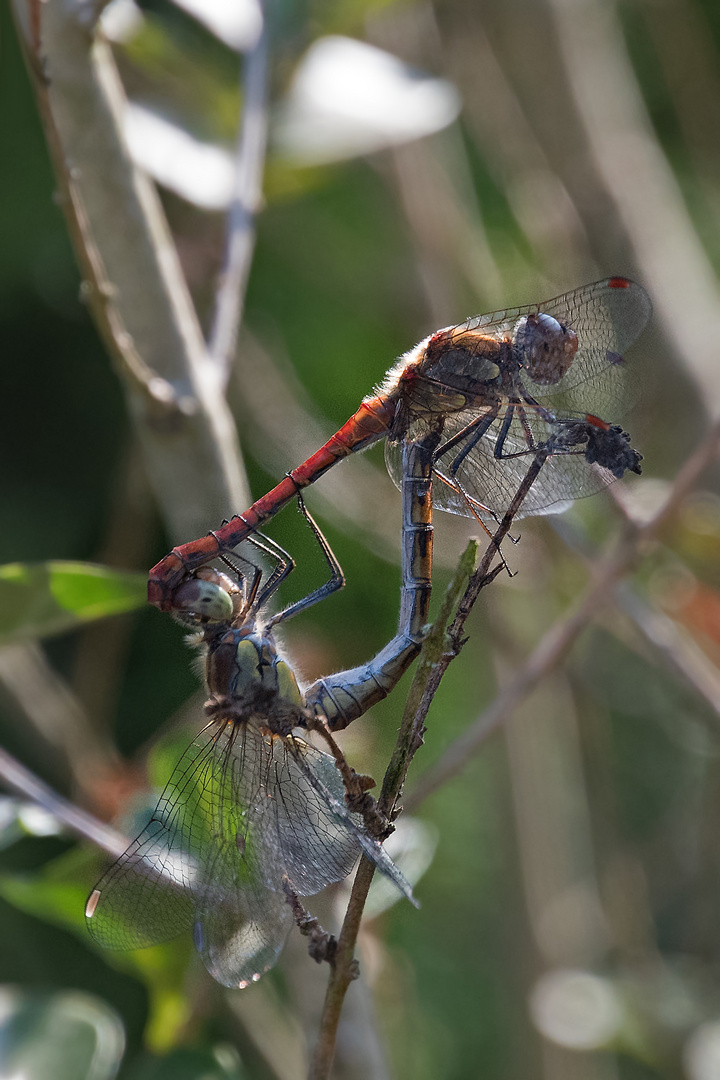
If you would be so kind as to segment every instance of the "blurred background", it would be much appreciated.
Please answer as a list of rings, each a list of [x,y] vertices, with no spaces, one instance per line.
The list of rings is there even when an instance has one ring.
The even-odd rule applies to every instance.
[[[270,138],[256,248],[228,399],[237,423],[252,498],[260,496],[343,423],[398,355],[432,330],[482,311],[540,300],[609,274],[636,278],[653,297],[654,319],[630,354],[638,389],[621,421],[644,456],[643,474],[556,517],[522,521],[522,542],[507,553],[516,577],[500,576],[471,615],[468,644],[440,687],[406,788],[419,829],[404,834],[412,856],[429,867],[417,886],[420,912],[399,901],[366,922],[361,942],[362,979],[349,990],[334,1076],[419,1080],[637,1080],[720,1077],[720,563],[720,501],[717,470],[708,470],[565,660],[448,783],[423,799],[422,776],[482,712],[587,585],[590,563],[620,529],[624,512],[641,519],[651,513],[720,410],[720,292],[720,7],[709,0],[512,0],[270,4]],[[327,977],[293,934],[278,967],[248,991],[230,992],[212,984],[188,940],[133,955],[99,953],[84,930],[84,899],[109,860],[16,795],[0,800],[0,1051],[2,1075],[130,1078],[303,1077]],[[7,6],[0,8],[0,314],[3,372],[0,564],[82,559],[142,575],[179,539],[162,518],[118,376],[82,300],[81,279],[60,207],[34,95]],[[163,757],[202,725],[202,690],[180,627],[136,599],[137,610],[51,637],[6,633],[0,657],[0,743],[72,801],[132,836],[155,801]],[[258,36],[255,6],[114,0],[102,18],[129,100],[125,134],[135,159],[156,178],[200,322],[209,329],[232,181],[242,56]],[[295,620],[286,632],[289,653],[307,679],[367,660],[394,634],[398,606],[400,505],[377,447],[322,479],[307,496],[346,572],[347,589]],[[382,777],[402,711],[403,686],[348,731],[342,743],[355,767]],[[321,580],[323,567],[291,506],[270,527],[301,564],[286,599],[302,595]],[[436,515],[436,603],[473,528],[472,522]],[[337,930],[346,894],[339,887],[308,905]]]

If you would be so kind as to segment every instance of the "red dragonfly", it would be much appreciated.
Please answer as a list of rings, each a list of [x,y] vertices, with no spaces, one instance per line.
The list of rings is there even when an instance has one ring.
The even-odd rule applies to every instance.
[[[629,470],[639,472],[641,459],[622,430],[600,418],[628,405],[629,387],[624,352],[636,340],[651,315],[651,302],[642,287],[623,277],[611,277],[541,303],[473,317],[460,324],[437,331],[399,358],[373,396],[366,398],[353,416],[315,453],[245,512],[206,536],[176,548],[149,572],[148,601],[163,610],[172,610],[174,592],[192,571],[231,549],[341,459],[387,436],[388,469],[398,485],[402,476],[395,449],[404,439],[415,440],[431,430],[443,434],[434,458],[436,506],[452,512],[492,521],[504,513],[540,453],[542,466],[534,475],[518,516],[562,509],[574,498],[594,493]]]

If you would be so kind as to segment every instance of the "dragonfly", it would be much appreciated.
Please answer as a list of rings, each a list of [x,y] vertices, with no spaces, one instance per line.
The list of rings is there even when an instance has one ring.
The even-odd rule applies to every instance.
[[[387,437],[386,459],[395,484],[402,484],[402,444],[440,430],[442,437],[435,450],[435,505],[452,513],[475,516],[481,523],[501,517],[531,469],[535,479],[515,516],[564,509],[573,499],[594,493],[629,471],[640,472],[640,455],[631,449],[625,432],[601,418],[628,404],[632,381],[624,356],[651,316],[651,301],[642,287],[624,277],[610,277],[537,304],[480,315],[433,333],[399,358],[376,390],[322,447],[247,510],[208,535],[172,549],[149,573],[148,602],[165,611],[172,610],[174,593],[190,573],[236,545],[343,458]],[[540,452],[543,470],[533,467]]]
[[[175,768],[146,827],[93,889],[86,906],[86,922],[95,940],[109,949],[134,949],[160,943],[192,928],[195,945],[209,973],[223,985],[242,989],[256,981],[275,964],[294,919],[285,894],[307,896],[346,876],[362,852],[414,903],[413,892],[376,837],[379,816],[367,794],[367,785],[351,771],[329,732],[344,727],[390,691],[419,650],[428,611],[432,544],[431,495],[432,446],[421,441],[406,447],[404,523],[408,540],[403,559],[403,597],[399,634],[367,665],[318,680],[302,693],[291,667],[278,653],[273,630],[345,584],[341,569],[325,538],[298,496],[301,509],[331,570],[326,584],[275,614],[268,614],[269,602],[295,565],[279,545],[258,533],[247,541],[275,563],[268,574],[238,553],[222,560],[235,577],[207,565],[188,577],[175,594],[173,614],[195,630],[205,655],[208,722]],[[316,731],[329,743],[331,754],[317,749],[301,732]]]

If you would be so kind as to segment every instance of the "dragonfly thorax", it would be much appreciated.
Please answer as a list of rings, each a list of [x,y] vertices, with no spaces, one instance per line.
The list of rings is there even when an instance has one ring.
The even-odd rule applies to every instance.
[[[464,392],[473,403],[482,402],[494,395],[500,375],[510,351],[510,344],[504,335],[488,334],[463,325],[439,332],[430,339],[422,365],[422,374],[443,387]]]
[[[280,658],[271,635],[255,627],[243,627],[229,630],[215,643],[210,644],[206,661],[206,680],[211,696],[208,711],[214,715],[222,714],[229,718],[256,719],[273,732],[287,733],[304,721],[303,699],[295,676],[288,664]]]

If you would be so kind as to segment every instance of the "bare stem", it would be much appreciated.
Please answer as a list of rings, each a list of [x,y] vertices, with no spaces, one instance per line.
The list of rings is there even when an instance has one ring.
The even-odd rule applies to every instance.
[[[587,593],[573,614],[555,626],[545,637],[509,687],[424,777],[411,798],[405,800],[407,810],[416,807],[425,797],[463,768],[469,756],[561,659],[576,640],[578,633],[607,601],[616,582],[632,567],[644,543],[651,539],[695,483],[703,469],[714,459],[720,447],[720,422],[714,426],[680,472],[663,506],[650,521],[638,527],[629,522],[613,553],[604,561]],[[535,458],[474,573],[468,576],[474,555],[471,545],[463,556],[438,619],[423,645],[416,675],[408,699],[395,750],[384,779],[378,807],[392,820],[410,761],[421,744],[427,712],[446,669],[462,648],[464,624],[480,593],[505,567],[504,560],[491,569],[492,563],[547,455],[540,452]],[[327,1080],[332,1066],[337,1030],[345,994],[354,976],[354,949],[374,866],[363,857],[357,873],[333,965],[309,1076],[310,1080]],[[463,580],[467,583],[458,601]]]
[[[84,279],[82,289],[120,377],[142,443],[149,479],[174,541],[200,535],[211,521],[220,520],[247,504],[248,496],[234,422],[208,357],[199,324],[155,187],[129,158],[123,130],[126,99],[111,49],[101,34],[90,32],[85,19],[95,13],[74,3],[25,4],[25,0],[11,0],[18,30],[24,45],[58,185],[59,196]]]
[[[123,836],[100,821],[63,798],[5,750],[0,747],[0,779],[4,785],[22,797],[26,798],[39,805],[79,837],[89,840],[115,858],[119,857],[128,846],[128,842]]]
[[[245,59],[243,87],[243,114],[237,149],[235,187],[229,214],[225,260],[218,291],[209,348],[223,386],[227,385],[232,366],[256,238],[255,219],[260,207],[267,137],[268,43],[267,21],[263,12],[263,23],[257,42]]]
[[[415,676],[405,708],[394,752],[384,777],[378,808],[389,820],[393,818],[410,763],[422,743],[427,713],[442,676],[462,648],[461,633],[465,621],[481,590],[492,582],[505,567],[500,550],[501,542],[507,534],[514,518],[547,456],[540,452],[535,458],[511,505],[494,535],[476,571],[472,572],[477,549],[475,540],[468,545],[444,599],[438,619],[424,642]],[[346,991],[356,975],[355,946],[363,912],[375,866],[364,856],[358,868],[332,968],[309,1075],[310,1080],[328,1080],[333,1061],[338,1026]],[[501,561],[492,571],[491,564],[499,554]]]
[[[338,1025],[346,992],[350,984],[357,976],[357,967],[354,957],[355,944],[374,871],[374,865],[363,856],[357,871],[344,921],[338,940],[334,962],[331,966],[331,972],[318,1034],[318,1039],[313,1055],[308,1076],[310,1080],[325,1080],[329,1077],[335,1052]]]

